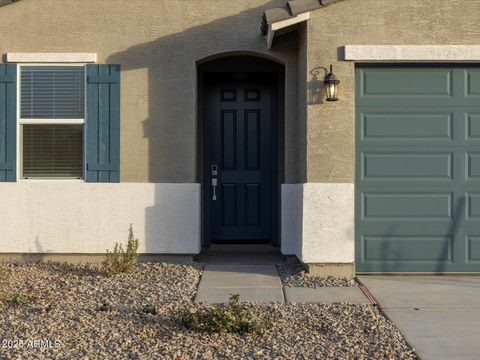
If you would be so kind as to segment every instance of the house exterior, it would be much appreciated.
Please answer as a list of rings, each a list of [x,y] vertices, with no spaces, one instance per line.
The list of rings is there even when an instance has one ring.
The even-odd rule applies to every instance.
[[[125,239],[130,222],[141,241],[140,252],[146,255],[195,255],[211,243],[266,242],[279,247],[284,255],[293,255],[325,275],[351,275],[355,272],[480,272],[480,44],[480,0],[340,0],[136,0],[23,0],[1,2],[0,13],[0,166],[0,251],[3,259],[21,258],[27,254],[59,259],[100,255]],[[338,101],[326,101],[324,80],[331,64],[338,81]]]

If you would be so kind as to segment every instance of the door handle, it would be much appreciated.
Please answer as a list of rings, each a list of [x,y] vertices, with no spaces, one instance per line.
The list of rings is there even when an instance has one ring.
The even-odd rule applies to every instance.
[[[213,195],[212,198],[213,201],[216,201],[217,197],[216,196],[216,187],[218,183],[217,180],[217,178],[212,178]]]

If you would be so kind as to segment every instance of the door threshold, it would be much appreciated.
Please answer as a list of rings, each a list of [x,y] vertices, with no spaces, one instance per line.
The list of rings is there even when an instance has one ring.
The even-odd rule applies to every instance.
[[[195,257],[195,261],[208,264],[245,264],[252,265],[283,264],[287,262],[287,257],[280,253],[280,248],[269,245],[255,245],[249,244],[243,245],[235,244],[229,245],[219,244],[215,244],[207,248],[203,248],[200,254]]]
[[[238,251],[245,252],[255,252],[253,253],[263,252],[280,253],[280,247],[275,247],[270,244],[256,244],[236,243],[222,244],[216,243],[206,247],[202,248],[202,252],[210,253],[211,252],[224,252],[229,253]]]

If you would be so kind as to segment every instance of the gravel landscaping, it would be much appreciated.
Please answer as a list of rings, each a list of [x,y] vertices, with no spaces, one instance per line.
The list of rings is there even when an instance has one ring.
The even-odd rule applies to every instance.
[[[293,263],[291,264],[281,264],[277,265],[278,271],[283,285],[291,287],[306,287],[310,288],[331,287],[353,287],[358,286],[355,280],[344,278],[326,277],[314,276],[307,273],[299,263]]]
[[[57,358],[94,359],[98,358],[121,359],[173,359],[178,355],[186,359],[416,359],[415,355],[393,324],[371,305],[335,304],[246,304],[253,317],[266,324],[266,331],[260,334],[201,334],[182,329],[178,316],[183,310],[198,307],[193,300],[202,269],[197,265],[153,264],[138,264],[136,272],[106,278],[98,265],[78,266],[49,264],[10,265],[6,266],[6,280],[1,314],[0,337],[7,346],[0,349],[0,358],[13,359],[21,358],[52,359]],[[23,340],[22,349],[9,349],[9,339],[13,342]],[[48,340],[51,348],[41,348],[43,344],[38,341],[36,348],[29,340]]]

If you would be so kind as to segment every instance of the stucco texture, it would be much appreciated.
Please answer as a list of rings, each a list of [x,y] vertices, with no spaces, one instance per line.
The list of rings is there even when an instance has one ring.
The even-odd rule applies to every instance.
[[[308,48],[307,53],[308,114],[307,127],[307,182],[354,182],[354,140],[355,106],[354,62],[343,61],[341,49],[344,45],[438,45],[457,44],[476,45],[480,43],[480,28],[477,24],[480,17],[480,0],[404,0],[400,1],[388,0],[345,0],[312,12],[307,25]],[[341,82],[339,89],[339,102],[329,103],[318,99],[315,94],[321,90],[321,85],[316,80],[313,72],[320,67],[326,68],[333,63],[334,73]]]
[[[173,0],[40,0],[23,0],[0,9],[0,53],[17,52],[83,52],[98,53],[98,63],[115,63],[121,65],[121,182],[196,182],[197,138],[197,88],[196,63],[207,57],[221,53],[242,52],[261,54],[275,59],[284,64],[286,69],[286,129],[293,129],[297,120],[297,42],[279,46],[275,51],[268,51],[258,29],[263,9],[285,5],[283,0],[197,0],[193,1]],[[296,131],[288,131],[285,140],[285,180],[291,182],[298,181],[298,148]]]
[[[113,249],[116,243],[126,243],[129,224],[132,224],[136,236],[139,240],[139,253],[156,254],[197,254],[200,250],[200,184],[136,184],[132,183],[114,184],[95,184],[59,180],[57,181],[21,181],[17,183],[0,183],[0,209],[2,234],[0,244],[0,253],[85,254],[101,254]]]
[[[282,184],[282,219],[281,224],[282,240],[281,249],[283,254],[290,255],[296,255],[302,262],[311,264],[320,263],[350,264],[354,262],[354,185],[350,183],[307,183],[303,184]]]

